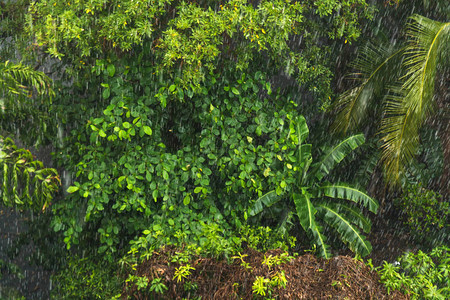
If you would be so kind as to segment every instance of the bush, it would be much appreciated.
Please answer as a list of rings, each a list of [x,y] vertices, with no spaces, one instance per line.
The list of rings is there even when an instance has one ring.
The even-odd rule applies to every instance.
[[[449,202],[442,200],[442,196],[440,194],[422,187],[421,183],[414,185],[409,185],[401,198],[395,200],[394,203],[397,207],[401,209],[404,215],[404,224],[408,226],[413,236],[418,237],[422,240],[426,234],[433,233],[447,227],[448,229],[449,206]]]
[[[432,250],[429,255],[421,251],[416,254],[412,253],[407,253],[399,259],[399,262],[392,264],[385,262],[382,268],[378,270],[381,278],[381,282],[387,287],[388,293],[394,290],[398,290],[410,295],[412,299],[450,299],[449,277],[450,267],[450,248],[443,246]]]
[[[61,271],[52,277],[56,288],[52,291],[52,295],[58,299],[120,299],[121,283],[119,276],[116,274],[117,270],[117,264],[105,264],[105,261],[100,260],[93,257],[85,258],[80,258],[76,256],[67,257],[67,263],[66,267],[61,269]]]

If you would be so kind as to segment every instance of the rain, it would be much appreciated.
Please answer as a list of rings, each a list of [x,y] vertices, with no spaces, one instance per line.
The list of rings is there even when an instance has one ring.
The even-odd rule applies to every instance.
[[[446,299],[450,297],[448,278],[450,251],[450,205],[449,66],[450,7],[446,0],[430,0],[198,1],[176,2],[168,0],[67,1],[43,0],[39,1],[0,1],[0,299],[7,299]]]

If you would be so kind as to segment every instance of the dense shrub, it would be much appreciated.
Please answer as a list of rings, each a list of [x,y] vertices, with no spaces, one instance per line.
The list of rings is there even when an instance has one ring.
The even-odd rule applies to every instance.
[[[383,266],[378,271],[382,281],[389,291],[398,290],[410,295],[412,299],[450,299],[450,293],[449,277],[450,267],[450,248],[443,246],[434,249],[428,254],[420,251],[416,254],[410,252],[399,258],[399,262],[392,264],[385,262]]]
[[[413,236],[421,240],[423,240],[426,236],[431,234],[435,238],[435,232],[444,232],[449,229],[450,203],[444,200],[440,194],[425,188],[420,184],[408,185],[402,196],[394,201],[394,204],[401,209],[404,224],[408,226]]]
[[[109,264],[97,258],[91,257],[82,258],[75,256],[68,256],[64,267],[55,275],[52,278],[54,288],[51,292],[54,299],[119,299],[121,290],[121,279],[118,275],[118,268],[117,264]]]

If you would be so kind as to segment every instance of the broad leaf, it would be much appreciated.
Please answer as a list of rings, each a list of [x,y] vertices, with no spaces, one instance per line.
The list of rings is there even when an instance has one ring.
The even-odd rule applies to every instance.
[[[305,166],[308,165],[308,160],[312,159],[311,158],[311,153],[312,145],[310,144],[302,144],[302,145],[298,147],[299,152],[298,157],[299,159],[298,164],[303,170]]]
[[[293,212],[288,208],[283,211],[283,212],[279,222],[277,226],[277,232],[284,236],[285,236],[289,233],[289,229],[291,228],[293,224],[291,220],[292,220],[293,216]]]
[[[298,137],[298,145],[300,145],[304,143],[309,134],[309,130],[305,119],[304,116],[300,115],[297,119],[297,124],[296,128]]]
[[[328,185],[323,185],[318,188],[319,196],[324,195],[331,198],[336,198],[349,200],[358,203],[362,204],[372,212],[375,213],[377,212],[379,205],[377,201],[365,193],[353,187],[347,185],[341,184],[326,184]]]
[[[313,238],[313,242],[316,244],[319,256],[324,257],[322,258],[328,259],[332,256],[329,250],[329,245],[326,244],[326,238],[322,233],[322,227],[317,224],[313,220],[313,227],[312,227],[310,232],[312,233]]]
[[[315,164],[316,169],[315,176],[319,181],[330,172],[334,167],[336,165],[342,161],[345,157],[355,149],[365,143],[365,139],[363,134],[357,134],[359,135],[354,135],[346,139],[341,142],[336,146],[329,151],[322,159],[319,163]]]
[[[312,161],[311,153],[312,145],[310,144],[303,144],[297,148],[299,152],[298,155],[298,159],[297,166],[299,167],[301,176],[298,180],[299,187],[300,186],[301,186],[307,174],[310,165]]]
[[[254,216],[258,214],[264,210],[264,206],[269,207],[277,202],[281,199],[281,195],[277,195],[276,190],[269,192],[257,199],[254,204],[250,207],[249,212],[249,216]]]
[[[349,221],[357,226],[362,229],[365,233],[369,233],[371,229],[371,222],[367,217],[363,215],[359,209],[355,207],[340,203],[332,202],[331,201],[325,202],[325,200],[322,204],[322,202],[316,205],[325,205],[341,213],[346,216],[346,217]]]
[[[368,255],[372,250],[372,246],[359,231],[355,225],[353,225],[351,221],[347,219],[345,215],[338,211],[334,207],[324,204],[318,204],[317,208],[326,212],[324,216],[324,221],[337,230],[340,235],[342,240],[348,243],[351,250],[364,256]]]
[[[302,227],[306,232],[314,227],[315,221],[314,215],[316,211],[310,200],[310,195],[306,191],[301,194],[294,193],[292,196],[295,205],[298,218]]]

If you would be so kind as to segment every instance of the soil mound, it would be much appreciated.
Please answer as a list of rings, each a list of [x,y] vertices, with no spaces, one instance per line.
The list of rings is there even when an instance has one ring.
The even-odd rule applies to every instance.
[[[159,294],[146,294],[138,290],[135,284],[131,284],[125,287],[122,295],[125,299],[129,296],[134,299],[263,299],[263,297],[256,297],[252,289],[253,284],[258,276],[269,279],[283,271],[287,282],[285,288],[273,287],[272,292],[272,297],[279,299],[410,299],[405,295],[398,292],[393,292],[389,295],[384,287],[379,281],[379,276],[361,261],[347,256],[338,256],[327,260],[318,258],[309,254],[300,256],[285,263],[275,264],[270,267],[264,262],[270,256],[274,257],[284,253],[280,250],[273,250],[264,254],[248,248],[242,256],[243,259],[237,258],[230,264],[226,262],[207,258],[199,258],[191,260],[188,264],[193,268],[190,275],[178,282],[175,276],[176,268],[180,268],[180,264],[171,262],[171,258],[175,253],[175,249],[164,248],[137,267],[135,275],[148,277],[150,286],[153,279],[160,277],[168,289],[163,296]]]

